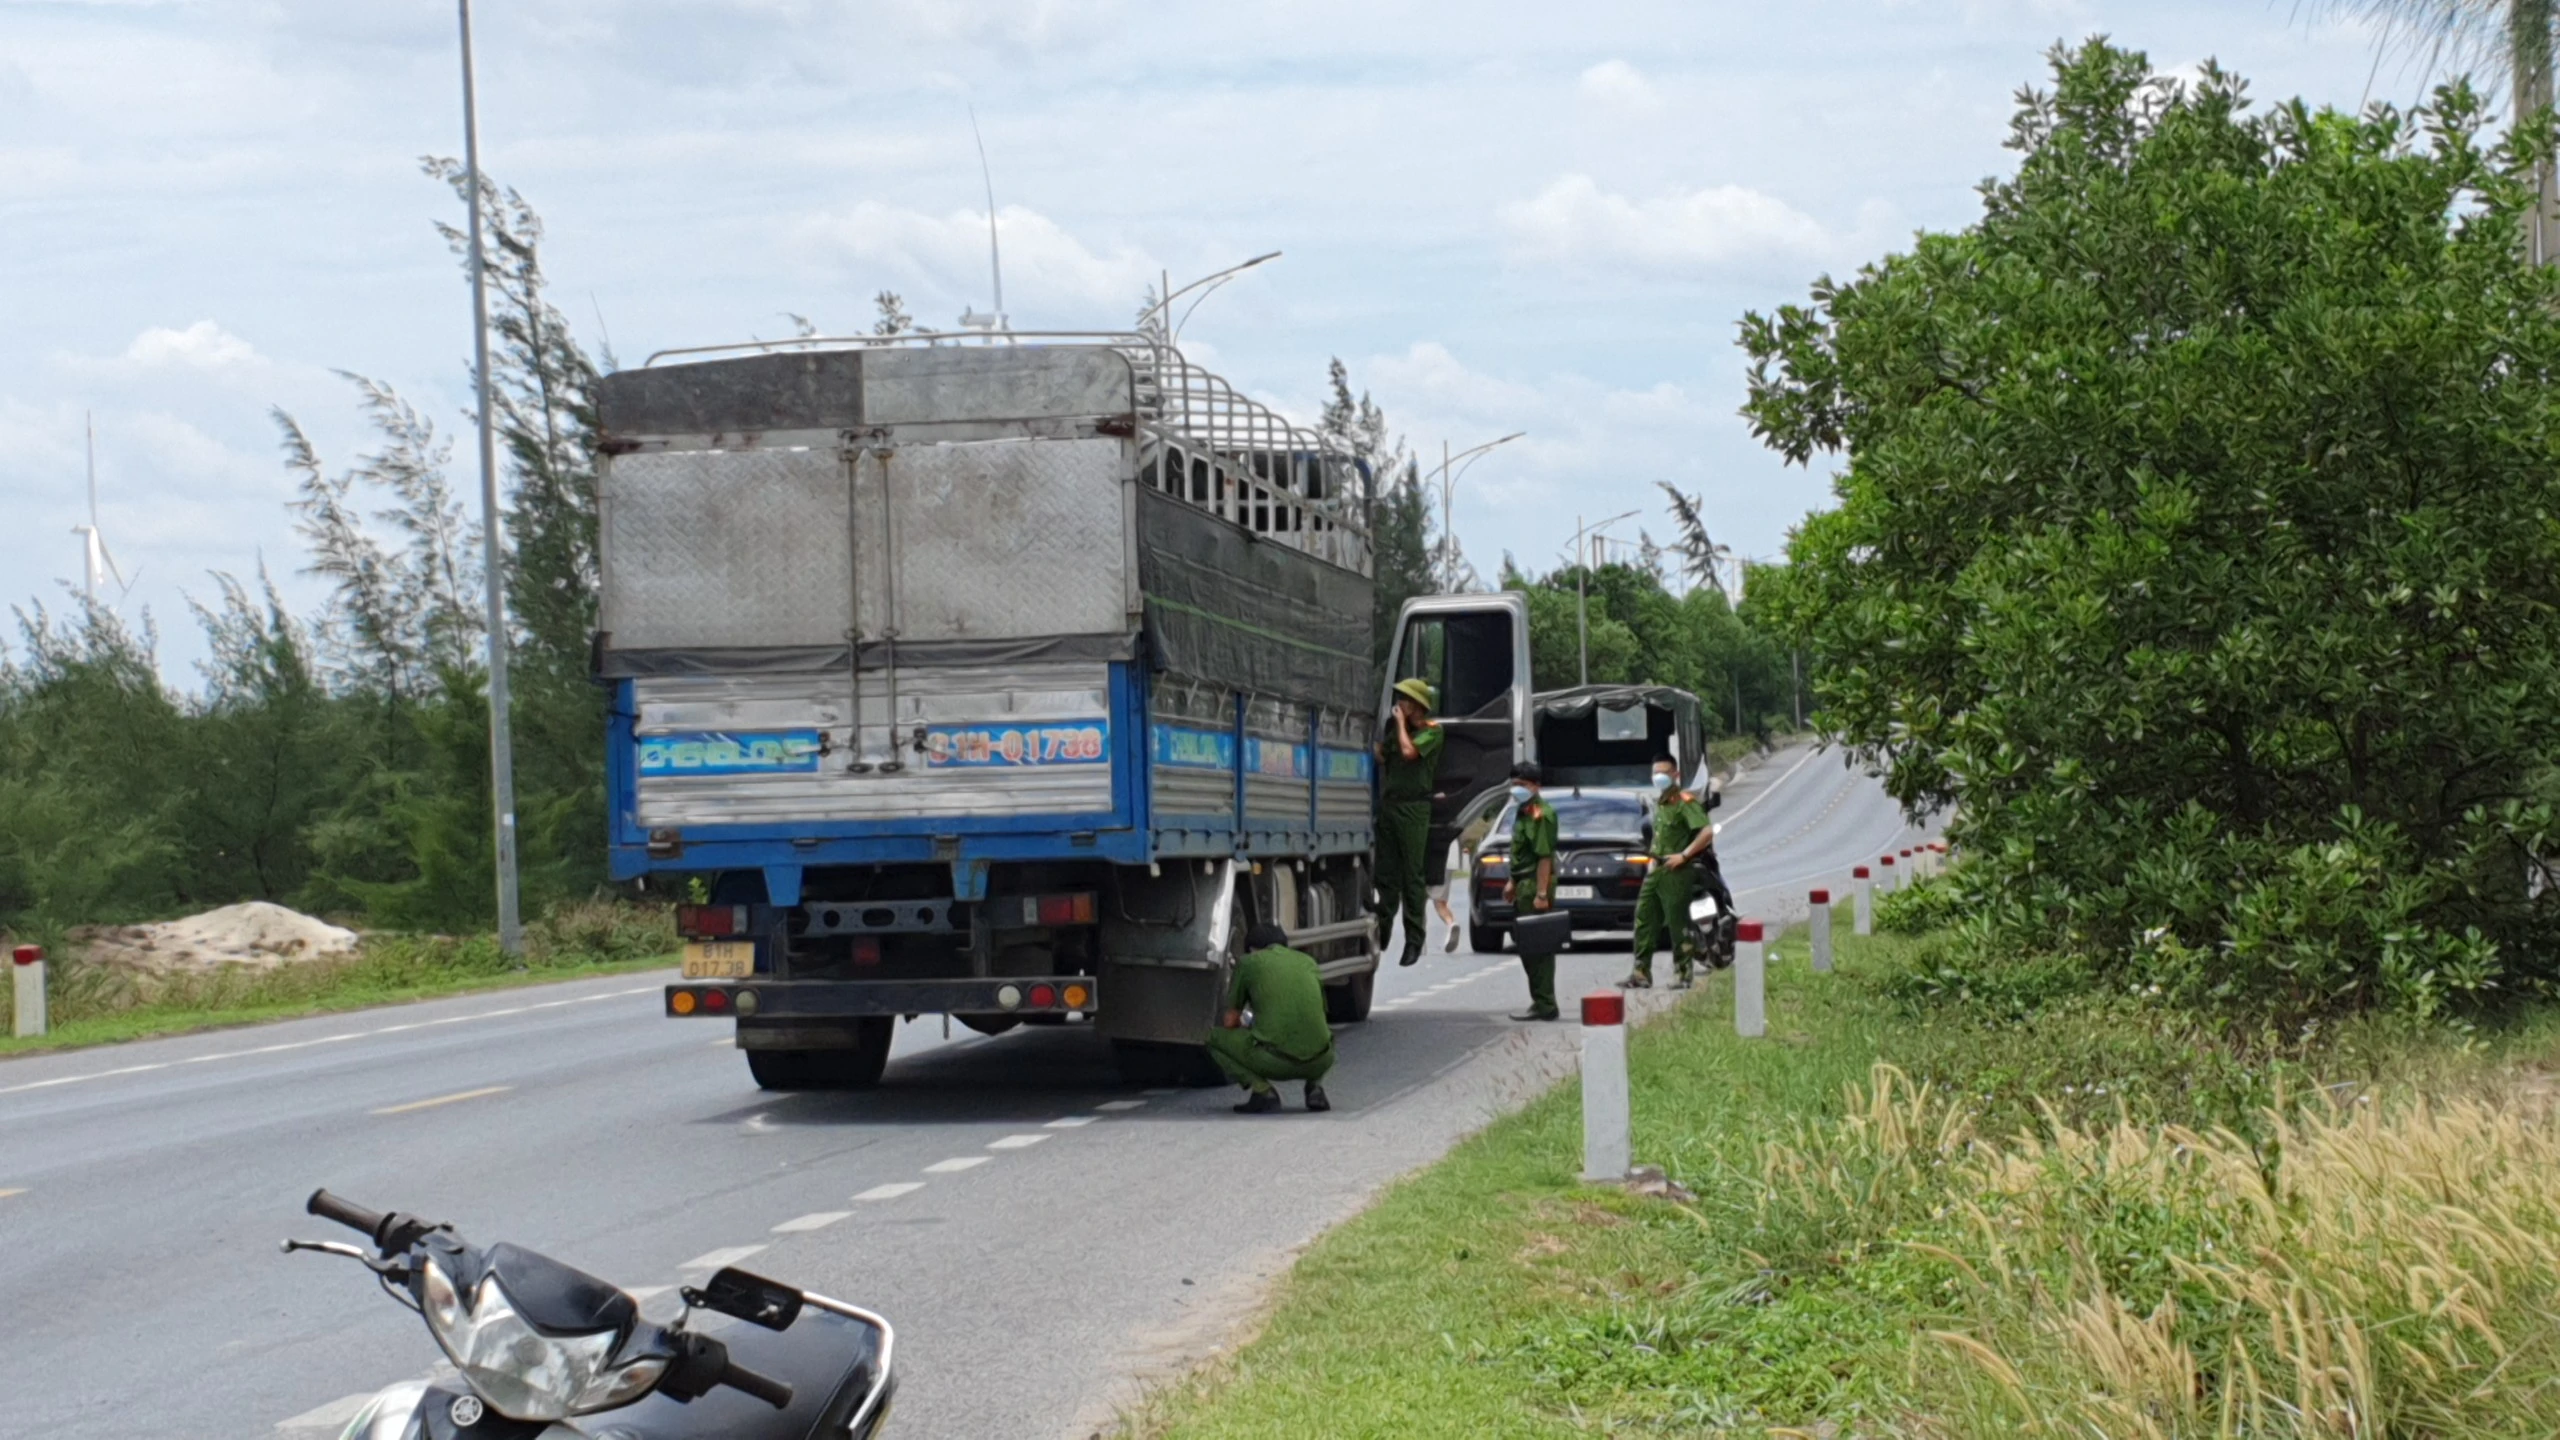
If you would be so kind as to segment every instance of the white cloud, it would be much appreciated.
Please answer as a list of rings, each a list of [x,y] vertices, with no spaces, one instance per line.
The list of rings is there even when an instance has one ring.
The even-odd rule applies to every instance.
[[[794,234],[802,253],[824,268],[854,270],[861,281],[909,291],[907,297],[921,324],[947,328],[957,316],[926,313],[927,295],[954,297],[982,309],[990,296],[987,215],[982,211],[961,210],[938,216],[866,200],[849,211],[809,218]],[[1008,308],[1018,328],[1072,328],[1125,325],[1158,268],[1148,257],[1125,245],[1099,252],[1046,216],[1021,206],[1002,206],[997,213]]]
[[[1661,108],[1663,101],[1648,79],[1633,65],[1621,59],[1611,59],[1591,66],[1581,73],[1578,86],[1585,96],[1609,105],[1633,111],[1653,111]]]
[[[1641,201],[1606,190],[1587,174],[1567,174],[1530,199],[1506,205],[1500,214],[1519,258],[1586,268],[1628,270],[1651,276],[1694,276],[1712,272],[1761,269],[1773,262],[1786,262],[1799,269],[1835,255],[1843,240],[1814,218],[1767,193],[1736,185],[1670,191]]]
[[[150,327],[136,336],[121,357],[130,366],[149,369],[184,368],[209,371],[264,365],[264,360],[250,343],[224,329],[212,319],[200,320],[182,330],[163,327]]]

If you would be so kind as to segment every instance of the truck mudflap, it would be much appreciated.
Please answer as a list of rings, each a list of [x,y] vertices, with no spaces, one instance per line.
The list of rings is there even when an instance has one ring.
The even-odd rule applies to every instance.
[[[927,1014],[1020,1015],[1094,1013],[1099,1007],[1099,985],[1091,975],[860,981],[825,980],[675,983],[665,988],[665,1014],[678,1018],[733,1018],[753,1023]]]

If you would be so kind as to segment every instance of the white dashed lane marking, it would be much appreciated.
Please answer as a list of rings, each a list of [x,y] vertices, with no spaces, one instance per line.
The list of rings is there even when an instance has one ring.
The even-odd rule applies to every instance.
[[[992,1150],[1014,1150],[1023,1149],[1043,1142],[1053,1137],[1044,1133],[1026,1133],[1006,1136],[990,1142],[987,1147]]]
[[[1069,1129],[1081,1127],[1093,1123],[1095,1117],[1090,1115],[1080,1115],[1059,1118],[1048,1122],[1044,1128],[1053,1129]]]
[[[715,1270],[734,1265],[768,1248],[764,1243],[714,1249],[677,1267],[682,1270]]]
[[[924,1188],[924,1182],[891,1182],[873,1187],[852,1197],[856,1202],[876,1202],[894,1199]]]
[[[772,1233],[783,1234],[808,1232],[821,1229],[848,1218],[850,1211],[833,1211],[808,1214],[783,1222],[772,1227]]]
[[[10,1094],[165,1069],[177,1065],[200,1064],[287,1052],[371,1037],[480,1020],[494,1019],[564,1006],[660,992],[661,987],[656,985],[394,1025],[312,1039],[190,1057],[185,1059],[122,1067],[0,1087],[0,1095]]]
[[[1121,1112],[1142,1108],[1147,1102],[1143,1100],[1132,1100],[1124,1099],[1105,1102],[1096,1106],[1096,1110],[1102,1112]]]
[[[374,1109],[371,1113],[378,1116],[399,1115],[508,1092],[514,1087],[501,1085],[488,1087]]]
[[[981,1155],[949,1158],[924,1167],[925,1173],[934,1174],[957,1173],[986,1163],[993,1157]]]

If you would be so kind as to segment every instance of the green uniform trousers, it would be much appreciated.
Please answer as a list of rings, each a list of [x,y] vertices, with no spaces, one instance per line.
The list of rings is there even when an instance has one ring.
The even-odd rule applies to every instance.
[[[1427,854],[1431,809],[1429,801],[1390,801],[1382,805],[1377,818],[1375,871],[1379,893],[1377,918],[1381,953],[1385,950],[1399,911],[1405,922],[1403,954],[1416,957],[1424,948],[1428,932],[1427,906],[1428,902]]]
[[[1695,889],[1695,874],[1689,866],[1669,870],[1657,862],[1643,880],[1637,900],[1633,955],[1635,973],[1650,978],[1655,952],[1667,944],[1673,951],[1677,974],[1684,979],[1691,976],[1695,960],[1687,912]]]
[[[1531,1013],[1553,1018],[1561,1013],[1555,990],[1556,957],[1552,954],[1540,955],[1524,955],[1519,957],[1528,981]]]
[[[1269,1091],[1276,1080],[1320,1081],[1335,1064],[1335,1052],[1330,1045],[1318,1056],[1305,1060],[1295,1059],[1260,1041],[1251,1028],[1221,1028],[1210,1031],[1206,1047],[1215,1064],[1234,1082],[1253,1091]]]

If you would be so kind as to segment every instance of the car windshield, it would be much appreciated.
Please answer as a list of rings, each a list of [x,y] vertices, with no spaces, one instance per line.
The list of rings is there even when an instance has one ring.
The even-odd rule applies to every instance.
[[[1544,797],[1556,811],[1560,842],[1604,840],[1635,842],[1641,837],[1646,801],[1639,793],[1622,791],[1546,793]],[[1516,805],[1506,806],[1486,842],[1500,848],[1509,842]]]

